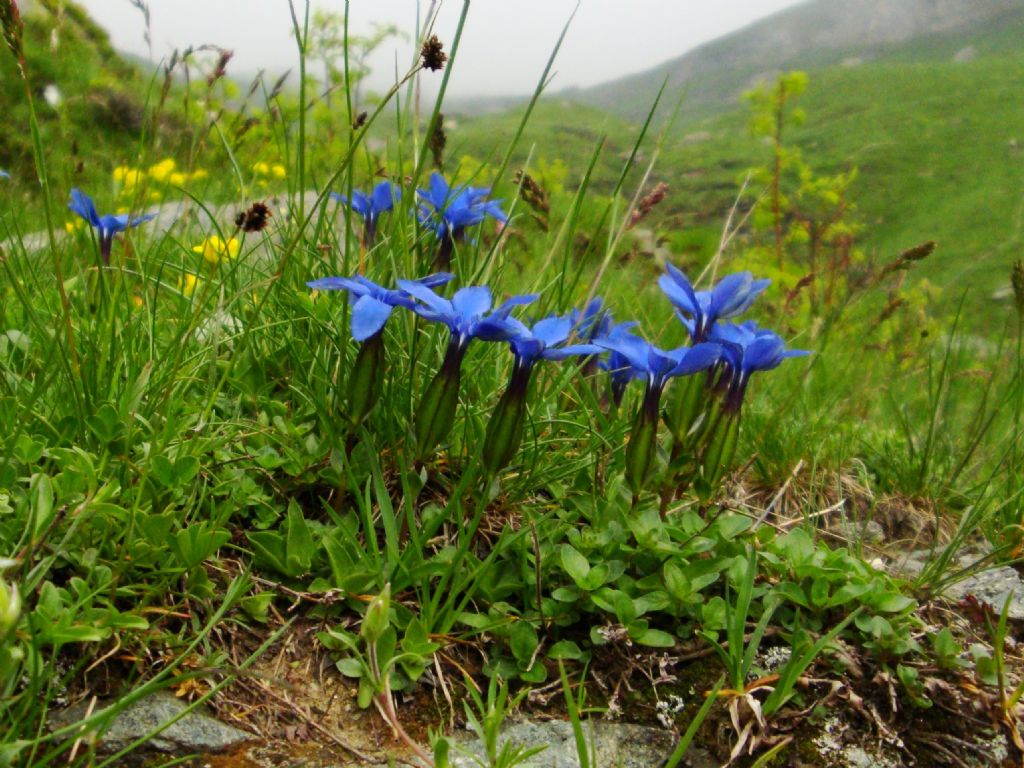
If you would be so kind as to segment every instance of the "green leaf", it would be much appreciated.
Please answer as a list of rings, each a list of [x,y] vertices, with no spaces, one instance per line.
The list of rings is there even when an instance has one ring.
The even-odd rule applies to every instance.
[[[583,652],[575,642],[568,640],[562,640],[551,646],[547,653],[548,658],[555,660],[566,660],[583,661],[589,658],[589,654]]]
[[[539,640],[536,630],[529,621],[521,620],[513,623],[510,635],[510,649],[523,670],[528,668],[539,644]]]
[[[54,491],[52,482],[49,476],[45,474],[36,474],[32,476],[30,488],[30,496],[32,509],[33,535],[33,541],[48,527],[54,515]]]
[[[87,424],[90,430],[102,444],[110,444],[118,438],[123,428],[120,416],[116,408],[109,403],[103,403],[87,420]]]
[[[638,644],[650,647],[665,648],[671,648],[675,646],[676,640],[672,634],[658,629],[648,628],[638,637],[634,638]]]
[[[362,677],[366,671],[363,664],[359,659],[348,657],[337,660],[335,664],[340,673],[347,677],[356,678]]]
[[[591,570],[590,565],[586,558],[568,543],[564,543],[560,550],[560,557],[562,566],[565,571],[581,589],[586,590],[587,578]]]
[[[887,613],[896,613],[901,612],[915,605],[915,600],[895,592],[881,594],[867,602],[871,607],[880,612]]]
[[[289,501],[286,523],[287,536],[286,547],[286,565],[290,576],[297,577],[309,571],[316,548],[311,534],[298,504],[294,501]]]

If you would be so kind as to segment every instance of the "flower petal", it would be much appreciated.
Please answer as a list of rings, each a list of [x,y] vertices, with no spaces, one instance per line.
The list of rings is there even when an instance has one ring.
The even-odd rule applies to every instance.
[[[310,281],[306,283],[309,288],[319,290],[345,290],[359,297],[366,295],[371,292],[364,285],[350,278],[344,277],[327,277]]]
[[[355,304],[352,309],[351,322],[351,333],[353,338],[358,341],[363,341],[377,333],[383,328],[393,309],[391,305],[382,302],[368,295],[363,295]]]
[[[569,337],[573,327],[573,320],[570,315],[564,316],[552,316],[539,321],[532,327],[532,335],[549,347],[562,343]]]
[[[384,212],[392,210],[394,204],[400,197],[400,189],[394,186],[388,181],[383,181],[376,185],[371,194],[371,210],[374,216]]]
[[[426,285],[419,281],[399,279],[397,283],[399,288],[420,301],[436,313],[442,315],[450,315],[454,314],[452,302],[439,296]]]
[[[480,317],[491,308],[493,301],[490,289],[485,286],[468,286],[459,290],[454,294],[451,303],[455,311],[462,319],[469,320]]]
[[[68,206],[71,211],[75,213],[95,227],[100,227],[100,221],[94,204],[91,198],[76,187],[72,189],[70,193],[71,199]]]

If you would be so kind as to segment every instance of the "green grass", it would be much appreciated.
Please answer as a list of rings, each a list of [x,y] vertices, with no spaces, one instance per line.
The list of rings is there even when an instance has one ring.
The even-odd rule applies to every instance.
[[[240,136],[241,116],[226,109],[212,124],[194,117],[225,100],[231,88],[203,84],[196,93],[174,85],[166,102],[148,96],[145,123],[176,113],[181,130],[173,151],[156,134],[139,134],[132,166],[170,155],[181,169],[207,168],[207,178],[179,189],[154,179],[127,194],[109,184],[116,159],[87,179],[102,211],[158,191],[165,201],[277,199],[268,231],[241,234],[232,217],[197,206],[165,234],[145,224],[117,239],[109,266],[102,263],[90,228],[62,231],[45,248],[26,240],[47,201],[58,209],[72,181],[58,173],[46,202],[22,179],[0,189],[0,406],[0,539],[0,711],[0,746],[9,762],[29,766],[66,761],[78,734],[44,729],[47,714],[66,690],[87,694],[87,667],[101,664],[123,704],[151,689],[195,678],[203,686],[226,684],[253,660],[235,669],[217,637],[225,622],[243,625],[270,645],[290,626],[277,618],[286,605],[322,625],[318,640],[359,687],[359,701],[400,726],[391,693],[413,690],[443,643],[452,655],[487,640],[485,675],[520,686],[552,683],[629,646],[658,653],[695,638],[719,647],[737,688],[754,668],[755,644],[740,648],[748,617],[797,650],[770,708],[784,707],[794,681],[840,632],[879,670],[926,660],[913,592],[845,548],[831,548],[816,537],[816,517],[854,471],[875,500],[890,494],[932,504],[938,518],[962,523],[958,544],[980,532],[1007,550],[1017,543],[1018,455],[1021,355],[1007,355],[1020,328],[989,334],[980,348],[940,306],[918,307],[929,324],[949,331],[921,339],[914,316],[899,314],[878,326],[871,302],[891,284],[881,280],[868,299],[810,314],[771,292],[748,313],[815,353],[754,377],[743,413],[743,432],[731,467],[752,496],[742,505],[708,479],[712,437],[680,455],[655,417],[652,476],[642,477],[626,449],[643,393],[635,381],[620,408],[610,401],[606,375],[570,360],[538,363],[529,390],[522,443],[506,468],[482,460],[490,420],[511,375],[508,345],[475,340],[468,349],[454,411],[435,442],[421,436],[428,388],[446,352],[447,330],[397,307],[384,332],[384,368],[356,373],[358,346],[350,334],[352,303],[343,293],[309,291],[307,280],[358,270],[384,285],[430,272],[438,248],[434,233],[416,223],[417,195],[406,186],[395,210],[382,216],[377,246],[361,254],[359,217],[325,198],[327,191],[366,188],[379,168],[424,186],[431,170],[400,87],[366,131],[280,94],[245,109],[261,119]],[[656,153],[655,177],[694,167],[714,147],[751,148],[737,115],[719,118],[717,139],[683,146],[648,130],[565,105],[541,103],[522,130],[507,116],[475,121],[453,130],[445,170],[480,187],[491,183],[513,217],[500,236],[489,220],[456,248],[453,288],[486,282],[496,297],[538,292],[536,304],[515,311],[524,321],[568,311],[599,293],[620,321],[633,318],[663,348],[684,343],[686,334],[656,284],[662,269],[629,251],[630,200]],[[745,161],[722,150],[707,176],[689,178],[658,227],[678,228],[690,189],[696,226],[716,230]],[[797,136],[812,163],[842,162],[852,150],[815,120],[840,97],[831,92]],[[549,210],[528,210],[509,178],[526,160],[549,194]],[[758,518],[799,465],[799,499],[779,530]],[[239,236],[239,256],[210,264],[192,249],[211,233]],[[67,147],[57,140],[37,144],[33,160],[59,167]],[[696,275],[710,239],[688,235],[687,269]],[[846,97],[850,119],[874,126],[864,94]],[[359,381],[373,381],[377,404],[366,414],[351,409],[366,398]],[[314,206],[298,200],[310,177],[321,198]],[[382,150],[364,148],[369,129],[390,139]],[[257,161],[283,164],[283,179],[252,168]],[[718,406],[697,380],[709,423]],[[486,707],[506,708],[495,682]],[[878,204],[861,188],[862,212]],[[296,595],[326,596],[296,608]],[[664,404],[684,385],[670,383]],[[96,762],[86,749],[76,764]],[[951,140],[936,128],[930,141]]]

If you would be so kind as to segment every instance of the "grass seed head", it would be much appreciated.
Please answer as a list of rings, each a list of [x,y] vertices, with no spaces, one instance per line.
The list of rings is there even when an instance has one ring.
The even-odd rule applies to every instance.
[[[436,35],[431,35],[423,44],[421,51],[422,66],[431,71],[437,71],[443,69],[448,57],[443,50],[443,45]]]

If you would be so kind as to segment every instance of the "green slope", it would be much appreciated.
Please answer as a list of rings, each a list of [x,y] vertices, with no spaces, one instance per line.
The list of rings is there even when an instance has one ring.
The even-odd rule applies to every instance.
[[[810,69],[811,85],[799,104],[808,113],[805,125],[790,128],[789,138],[818,172],[837,172],[856,165],[861,171],[853,193],[865,225],[862,244],[880,259],[889,259],[902,249],[931,238],[941,247],[917,272],[946,290],[945,300],[952,304],[960,289],[971,288],[968,307],[987,318],[991,294],[1007,284],[1009,265],[1024,249],[1024,50],[1015,42],[1024,38],[1024,12],[1000,15],[998,22],[974,27],[969,38],[974,50],[970,61],[953,60],[969,39],[961,33],[919,39],[869,60]],[[734,101],[729,109],[707,111],[685,104],[666,142],[652,182],[667,181],[672,191],[667,204],[660,208],[662,230],[683,229],[690,233],[671,242],[705,244],[715,242],[747,168],[768,162],[768,149],[749,135],[747,107]],[[561,100],[545,105],[529,141],[536,144],[535,158],[560,157],[580,174],[599,134],[607,133],[609,148],[599,174],[607,181],[621,166],[621,152],[632,143],[637,127]],[[462,121],[459,147],[474,154],[496,135],[508,135],[518,115],[514,114]],[[680,256],[699,261],[699,252]],[[578,142],[569,141],[574,132],[581,134]]]

